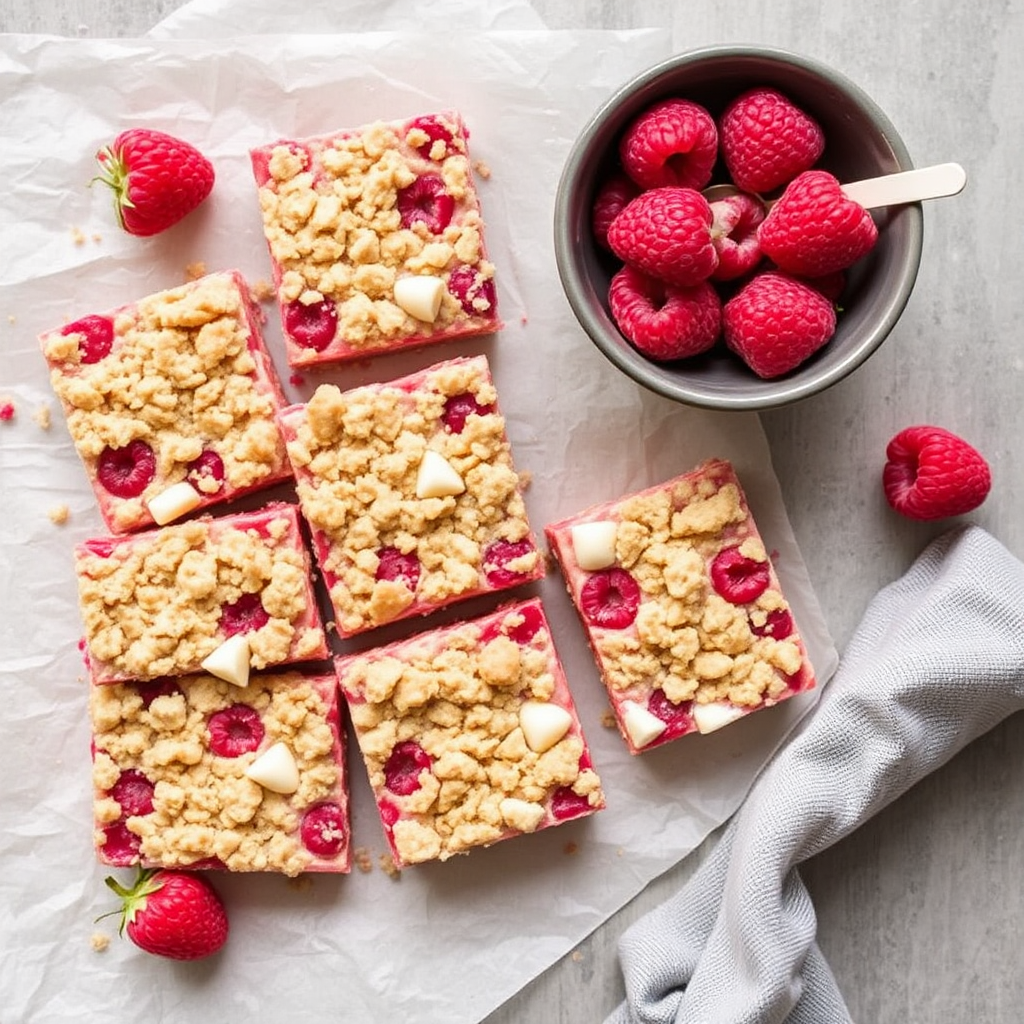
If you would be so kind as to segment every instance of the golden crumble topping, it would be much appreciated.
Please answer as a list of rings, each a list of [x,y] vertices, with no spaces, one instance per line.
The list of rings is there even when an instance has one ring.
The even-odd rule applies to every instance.
[[[526,615],[539,615],[539,601],[529,611],[516,606],[479,623],[450,627],[368,654],[339,660],[339,675],[368,772],[400,865],[445,858],[514,834],[531,832],[560,820],[552,810],[552,795],[559,791],[575,804],[572,817],[604,806],[600,780],[589,764],[585,743],[546,625],[524,643],[509,638]],[[559,716],[559,727],[539,742],[525,715],[526,706]],[[489,622],[501,622],[504,633],[493,634]]]
[[[339,635],[349,635],[411,613],[440,605],[488,586],[488,559],[506,543],[503,571],[529,580],[544,573],[543,561],[532,538],[503,420],[496,408],[496,394],[483,357],[441,363],[415,378],[343,392],[333,385],[320,385],[306,406],[291,408],[283,416],[288,452],[298,480],[298,496],[305,516],[324,544],[318,544],[320,562],[336,613]],[[463,481],[464,492],[437,497],[417,497],[418,471],[427,451],[438,453]],[[446,401],[469,396],[480,412],[467,416],[460,430],[445,429]],[[386,553],[414,564],[417,580],[407,570],[393,577],[380,569]]]
[[[120,533],[152,521],[145,502],[186,477],[194,461],[213,452],[222,464],[223,482],[197,485],[206,498],[231,495],[282,479],[287,473],[283,445],[274,415],[283,402],[273,369],[254,331],[247,290],[239,274],[222,272],[146,298],[105,317],[87,318],[42,337],[43,352],[51,368],[51,383],[62,404],[73,441],[88,469],[110,529]],[[107,490],[97,464],[106,451],[123,449],[139,440],[153,452],[155,467],[151,481],[134,496],[118,496]],[[84,331],[70,329],[91,319],[109,321],[114,335],[107,354],[97,358]]]
[[[335,732],[334,677],[309,678],[290,673],[253,677],[243,690],[205,674],[185,677],[147,702],[141,689],[130,683],[91,687],[90,706],[95,746],[93,777],[95,793],[96,845],[102,857],[109,838],[108,826],[120,822],[137,840],[137,851],[144,864],[183,868],[214,859],[232,871],[279,871],[291,876],[310,868],[319,858],[304,846],[299,829],[304,811],[324,801],[345,805],[339,741]],[[288,796],[265,788],[245,774],[262,750],[276,742],[286,743],[298,768],[298,788]],[[240,706],[255,715],[259,727],[247,749],[222,751],[212,737],[218,713],[228,716],[227,730],[252,727],[247,718],[230,725]],[[152,809],[144,814],[118,803],[116,786],[126,773],[143,776],[152,789]]]
[[[247,632],[252,668],[326,656],[326,643],[310,589],[305,551],[299,538],[296,512],[292,506],[277,505],[264,512],[216,520],[200,519],[114,542],[87,542],[75,550],[79,597],[90,661],[97,680],[150,679],[192,671],[226,639],[224,617],[242,601],[257,618],[240,624],[255,627]]]

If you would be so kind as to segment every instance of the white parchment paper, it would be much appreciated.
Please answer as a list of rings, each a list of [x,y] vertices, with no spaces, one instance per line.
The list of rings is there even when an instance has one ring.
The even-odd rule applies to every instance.
[[[789,526],[758,418],[749,414],[715,414],[676,406],[624,379],[596,352],[574,320],[558,284],[551,241],[552,199],[562,163],[577,129],[616,86],[668,53],[664,33],[418,32],[190,40],[73,41],[21,36],[0,37],[0,166],[6,186],[0,194],[0,400],[14,401],[16,418],[0,424],[0,601],[0,681],[4,696],[0,730],[0,1020],[35,1024],[104,1019],[122,1024],[266,1021],[435,1024],[478,1021],[697,845],[739,805],[759,768],[817,696],[809,693],[708,737],[691,737],[640,757],[629,757],[617,733],[600,724],[607,703],[562,582],[554,572],[539,586],[608,798],[608,809],[588,819],[389,878],[380,870],[300,884],[274,876],[216,876],[230,913],[232,935],[222,955],[191,965],[151,958],[116,937],[114,921],[93,922],[113,905],[91,847],[89,737],[71,554],[73,543],[104,530],[53,397],[35,338],[40,331],[181,282],[188,264],[202,260],[209,270],[238,267],[253,281],[270,278],[247,149],[268,140],[458,106],[472,129],[473,156],[493,172],[479,183],[506,330],[494,338],[375,360],[353,369],[323,371],[286,386],[292,399],[306,398],[324,378],[348,385],[389,378],[457,353],[485,352],[491,361],[518,468],[532,475],[526,501],[536,528],[587,505],[663,480],[715,454],[735,461],[823,679],[837,660]],[[214,161],[219,179],[201,210],[161,237],[136,240],[117,230],[105,190],[88,187],[96,149],[132,124],[156,127],[193,140]],[[361,764],[351,757],[354,842],[378,855],[385,846]],[[275,312],[269,308],[267,335],[283,378],[288,379]],[[71,510],[66,525],[53,525],[47,513],[60,504]],[[96,932],[113,938],[105,953],[90,945]],[[54,422],[44,430],[37,413],[48,405]]]

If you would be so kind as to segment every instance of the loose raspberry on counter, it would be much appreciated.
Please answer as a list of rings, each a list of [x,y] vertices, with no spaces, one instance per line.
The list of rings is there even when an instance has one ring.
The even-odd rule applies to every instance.
[[[689,288],[677,288],[654,279],[629,266],[624,266],[612,279],[609,291],[609,302],[612,315],[623,334],[644,354],[657,361],[667,361],[695,356],[709,350],[718,338],[721,327],[721,302],[715,289],[706,281]]]
[[[631,179],[642,188],[647,189],[670,185],[701,189],[709,183],[718,153],[718,133],[714,120],[705,108],[694,102],[672,98],[657,103],[640,114],[627,129],[620,143],[620,156],[623,167]]]
[[[838,180],[826,170],[811,170],[798,175],[787,187],[758,230],[758,238],[763,252],[784,272],[803,277],[820,277],[846,268],[871,251],[878,238],[878,230],[869,212],[844,194]]]
[[[610,249],[624,262],[658,279],[679,287],[690,287],[708,278],[717,267],[718,255],[712,240],[713,215],[709,204],[700,193],[690,188],[669,186],[647,190],[630,202],[614,220],[607,231]]]
[[[811,168],[821,155],[825,146],[824,132],[816,121],[777,90],[769,87],[757,87],[747,91],[732,101],[720,117],[718,127],[721,152],[733,182],[743,190],[757,193],[770,192],[788,183],[798,174]]]
[[[883,470],[883,489],[888,502],[894,510],[910,518],[918,520],[933,520],[956,516],[972,511],[983,503],[991,488],[991,471],[984,457],[966,441],[947,430],[936,426],[921,425],[905,428],[891,439],[886,448],[887,461]]]
[[[756,276],[723,306],[723,331],[726,343],[760,378],[771,379],[784,375],[802,363],[824,345],[835,333],[836,315],[833,304],[817,290],[804,283],[778,272],[763,272]]]

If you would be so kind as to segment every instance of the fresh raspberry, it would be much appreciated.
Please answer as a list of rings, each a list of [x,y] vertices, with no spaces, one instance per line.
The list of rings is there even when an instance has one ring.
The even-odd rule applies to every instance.
[[[143,440],[137,438],[122,448],[104,448],[97,461],[97,478],[102,486],[111,494],[119,498],[128,499],[138,497],[153,480],[156,472],[156,458],[152,448]]]
[[[706,281],[689,288],[674,287],[651,277],[628,265],[613,275],[609,290],[609,304],[612,315],[622,333],[643,354],[656,361],[669,361],[693,356],[705,352],[714,345],[721,329],[721,302],[715,289]]]
[[[526,573],[509,569],[507,565],[536,551],[528,539],[513,542],[504,540],[495,541],[484,552],[483,569],[486,580],[491,587],[498,588],[508,587],[525,578]]]
[[[144,815],[153,812],[153,803],[154,783],[140,771],[135,769],[127,769],[121,773],[110,791],[110,796],[120,805],[123,816]]]
[[[336,803],[325,802],[314,805],[304,814],[300,827],[300,835],[303,845],[315,856],[327,858],[336,856],[345,846],[347,832],[344,812]]]
[[[751,632],[758,636],[769,637],[778,640],[784,639],[794,632],[795,626],[792,616],[788,609],[780,608],[767,613],[765,622],[761,625],[756,625],[751,621],[750,626]]]
[[[711,232],[713,244],[718,254],[718,264],[711,276],[714,281],[728,281],[737,279],[753,271],[763,257],[757,237],[757,230],[765,217],[764,204],[753,196],[742,193],[709,203],[714,217]]]
[[[640,191],[633,181],[622,173],[616,173],[604,181],[599,188],[592,207],[591,216],[591,226],[597,244],[606,249],[610,249],[607,237],[609,227],[617,215],[638,195]]]
[[[474,395],[468,392],[450,396],[445,402],[442,417],[442,421],[447,429],[454,434],[460,434],[465,427],[466,421],[470,415],[484,416],[494,411],[494,405],[482,405],[478,403]]]
[[[215,451],[211,449],[204,449],[196,459],[189,463],[186,473],[186,479],[200,494],[210,496],[215,495],[223,489],[225,477],[225,468],[221,456]]]
[[[827,171],[814,170],[801,173],[787,187],[757,231],[762,251],[782,270],[800,277],[820,277],[846,268],[871,251],[878,238],[878,230],[869,212],[844,194],[837,179]]]
[[[411,739],[395,744],[384,765],[385,787],[397,795],[404,796],[415,792],[421,787],[420,774],[432,767],[432,759],[420,745]]]
[[[224,605],[221,610],[220,627],[223,633],[227,636],[259,630],[269,623],[270,617],[262,604],[259,593],[244,593],[235,601]]]
[[[824,133],[818,123],[781,93],[769,87],[757,87],[744,93],[732,101],[720,117],[718,124],[721,152],[730,176],[737,187],[750,192],[770,192],[786,184],[800,173],[811,168],[821,155],[825,145]]]
[[[424,133],[427,137],[426,141],[414,147],[424,158],[440,161],[450,154],[449,147],[454,137],[452,132],[442,120],[435,116],[429,115],[415,118],[409,126],[409,131],[418,130]],[[442,145],[435,150],[435,145],[439,141]]]
[[[467,264],[462,264],[452,269],[447,282],[448,291],[460,302],[463,309],[468,315],[477,316],[494,312],[496,307],[496,291],[493,278],[484,276],[479,270]]]
[[[991,487],[991,472],[986,460],[974,447],[956,435],[940,427],[921,425],[905,428],[891,439],[886,450],[887,461],[883,471],[883,489],[888,502],[897,512],[916,520],[935,520],[964,514],[977,508],[985,499]]]
[[[551,797],[550,808],[552,816],[559,821],[568,820],[589,812],[591,808],[588,798],[575,793],[570,786],[562,786],[555,790]]]
[[[128,233],[139,236],[151,236],[171,227],[202,203],[212,190],[215,178],[213,164],[190,144],[161,132],[139,128],[120,133],[112,144],[96,153],[103,173],[97,178],[112,189],[118,221]]]
[[[592,572],[581,588],[580,606],[585,618],[595,626],[612,629],[625,629],[635,621],[641,598],[640,587],[630,573],[617,567]]]
[[[705,108],[691,101],[674,98],[656,103],[636,118],[626,130],[620,143],[619,153],[625,173],[641,188],[650,189],[665,186],[680,186],[700,190],[709,183],[717,157],[718,133],[714,120]]]
[[[310,303],[304,303],[298,300],[292,301],[284,307],[283,316],[285,331],[298,345],[318,351],[323,351],[334,339],[337,329],[337,312],[334,302],[325,299]]]
[[[723,332],[726,343],[761,378],[770,379],[784,375],[806,360],[833,336],[836,324],[835,309],[828,299],[806,284],[778,272],[764,272],[757,275],[723,306]]]
[[[687,700],[676,704],[668,698],[662,689],[658,687],[653,690],[647,702],[647,709],[660,720],[666,723],[667,727],[661,738],[665,740],[693,731],[692,702]]]
[[[242,703],[237,703],[212,714],[207,724],[209,748],[215,755],[232,758],[257,750],[266,733],[258,712],[252,706]]]
[[[708,278],[717,267],[718,255],[712,240],[713,215],[708,203],[700,193],[692,189],[672,186],[647,190],[630,202],[608,228],[608,245],[620,259],[651,276],[680,287],[690,287]]]
[[[544,624],[541,612],[535,606],[527,606],[519,611],[523,621],[507,629],[502,621],[491,623],[481,632],[480,643],[485,644],[502,634],[519,644],[528,644]]]
[[[376,580],[398,581],[404,584],[410,591],[415,592],[419,581],[421,567],[419,559],[415,552],[404,553],[394,546],[384,546],[378,552],[378,564],[375,574]]]
[[[834,304],[838,304],[846,285],[846,274],[842,271],[837,271],[820,277],[813,277],[801,278],[802,281],[817,290]]]
[[[423,224],[432,234],[440,234],[449,224],[454,213],[455,200],[447,190],[443,178],[437,174],[422,174],[409,185],[398,191],[396,205],[400,215],[402,226],[411,229],[414,225]]]
[[[143,708],[148,710],[153,701],[160,697],[173,695],[181,693],[180,686],[172,679],[165,678],[154,680],[137,682],[135,687],[142,701]]]
[[[61,330],[61,334],[65,336],[76,334],[80,336],[79,345],[80,361],[85,364],[94,364],[104,358],[111,350],[114,337],[114,325],[110,318],[98,315],[89,315],[66,325]]]
[[[740,547],[724,548],[712,561],[709,572],[714,589],[723,598],[733,604],[745,604],[756,600],[770,584],[770,564],[766,561],[757,561],[742,554]]]

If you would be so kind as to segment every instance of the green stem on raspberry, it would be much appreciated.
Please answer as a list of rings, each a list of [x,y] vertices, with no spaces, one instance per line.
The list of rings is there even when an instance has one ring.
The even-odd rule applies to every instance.
[[[105,883],[122,901],[122,906],[101,916],[97,920],[120,913],[121,919],[118,931],[119,935],[123,935],[125,927],[133,920],[136,913],[144,908],[147,897],[160,889],[162,884],[151,882],[159,869],[140,867],[132,885],[128,887],[121,884],[116,878],[109,876],[105,879]]]

